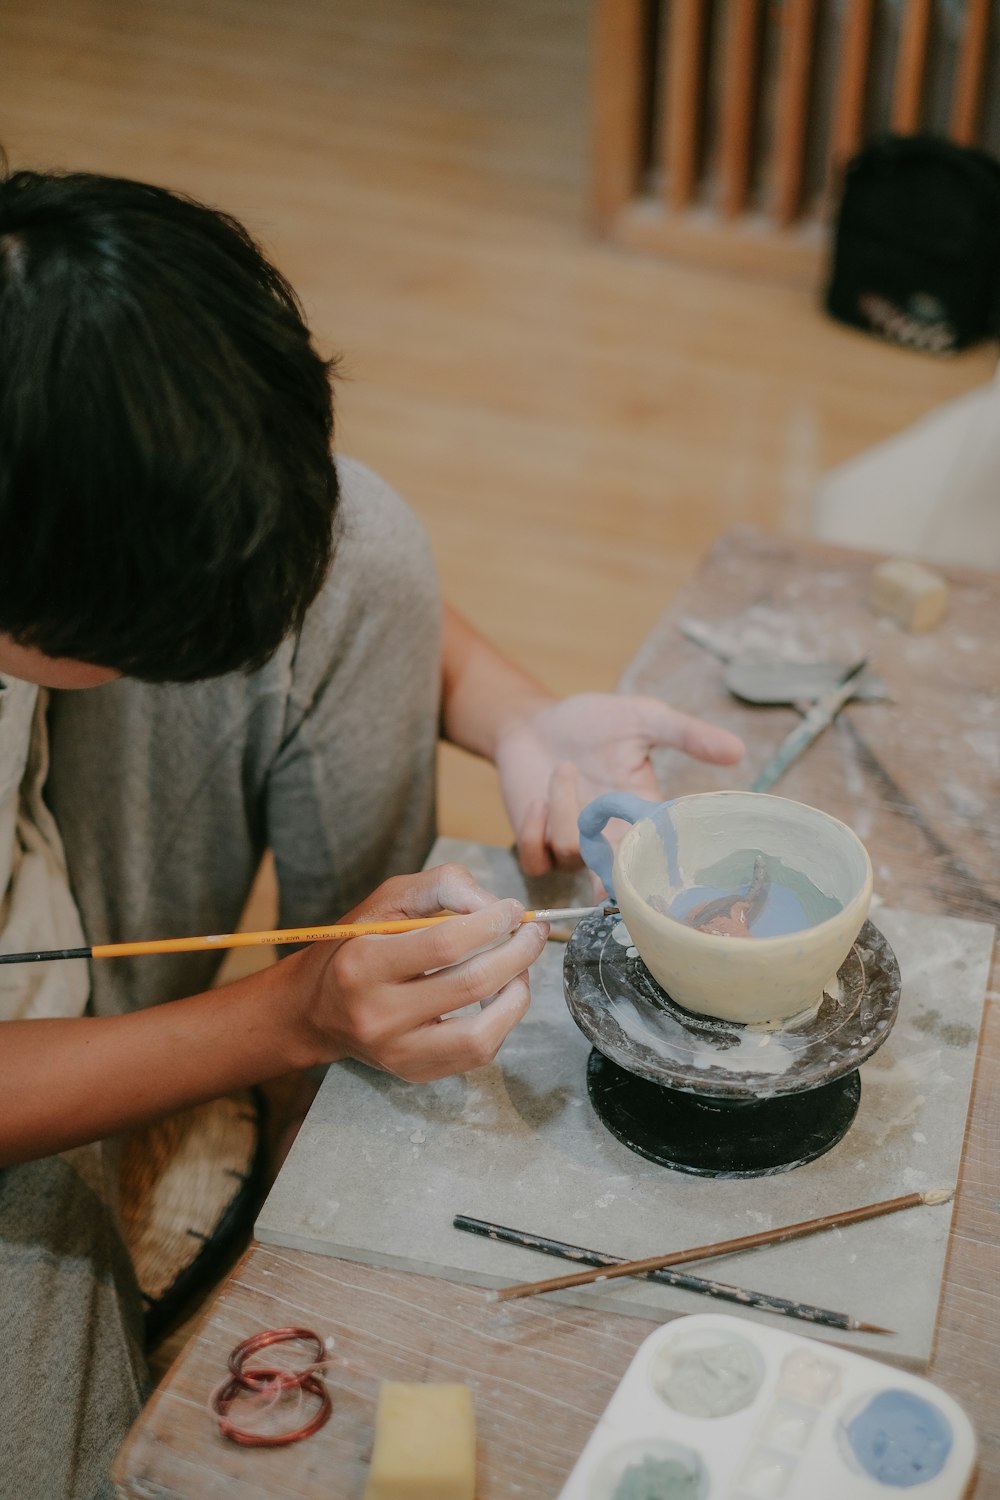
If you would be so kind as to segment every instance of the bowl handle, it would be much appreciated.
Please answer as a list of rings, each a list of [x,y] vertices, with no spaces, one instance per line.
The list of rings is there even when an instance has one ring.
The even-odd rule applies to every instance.
[[[614,849],[602,832],[609,819],[618,818],[630,823],[634,823],[648,816],[660,805],[629,792],[610,792],[591,801],[579,814],[580,850],[583,860],[601,881],[610,899],[614,901],[613,874]]]

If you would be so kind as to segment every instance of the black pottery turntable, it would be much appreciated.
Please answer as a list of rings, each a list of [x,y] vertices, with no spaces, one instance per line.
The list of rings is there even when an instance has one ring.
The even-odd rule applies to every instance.
[[[572,1017],[593,1046],[587,1069],[588,1094],[601,1121],[619,1140],[648,1159],[683,1173],[731,1178],[773,1175],[812,1161],[836,1145],[851,1125],[861,1100],[859,1065],[883,1044],[895,1020],[900,994],[900,970],[889,943],[868,921],[819,1004],[780,1023],[751,1027],[694,1014],[678,1006],[652,977],[630,943],[619,916],[595,914],[581,920],[568,943],[564,964],[565,995]]]

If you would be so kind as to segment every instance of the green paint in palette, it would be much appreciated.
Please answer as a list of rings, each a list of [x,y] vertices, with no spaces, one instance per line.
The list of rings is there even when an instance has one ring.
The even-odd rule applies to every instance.
[[[612,1494],[612,1500],[700,1500],[703,1492],[699,1475],[690,1468],[675,1459],[646,1456],[627,1467]]]

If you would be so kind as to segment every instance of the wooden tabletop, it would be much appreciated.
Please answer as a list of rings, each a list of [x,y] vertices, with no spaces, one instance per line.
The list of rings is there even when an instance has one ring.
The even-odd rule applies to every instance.
[[[630,1316],[592,1312],[538,1300],[497,1307],[477,1288],[300,1252],[253,1246],[238,1265],[128,1437],[114,1468],[121,1494],[140,1500],[306,1497],[360,1500],[366,1479],[377,1387],[381,1380],[461,1380],[473,1388],[479,1438],[478,1500],[553,1500],[651,1322]],[[795,708],[746,706],[725,690],[723,655],[745,652],[851,661],[867,653],[891,692],[891,702],[852,704],[776,785],[776,792],[820,806],[854,826],[872,854],[878,896],[891,905],[997,923],[1000,910],[1000,578],[949,569],[951,609],[945,622],[927,635],[910,635],[870,614],[866,601],[872,557],[816,544],[737,531],[724,538],[640,648],[622,683],[734,728],[747,742],[746,762],[735,773],[692,765],[670,752],[658,767],[671,794],[749,783],[797,718]],[[930,1377],[961,1402],[977,1430],[981,1458],[970,1498],[1000,1500],[1000,1017],[994,961]],[[205,1407],[234,1343],[261,1328],[303,1323],[335,1339],[329,1378],[334,1416],[320,1432],[303,1443],[276,1450],[242,1448],[218,1436]],[[686,619],[698,621],[717,651],[693,644],[678,628]]]

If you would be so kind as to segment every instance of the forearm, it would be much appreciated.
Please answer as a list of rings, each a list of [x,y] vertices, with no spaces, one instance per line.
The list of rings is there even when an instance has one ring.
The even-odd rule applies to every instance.
[[[497,745],[502,735],[554,701],[554,696],[528,674],[508,660],[446,604],[444,618],[443,652],[442,735],[446,740],[490,760],[495,759]]]
[[[298,1023],[295,957],[223,988],[120,1017],[14,1021],[0,1027],[0,1166],[43,1156],[127,1129],[315,1061],[308,1042],[308,1028]]]

